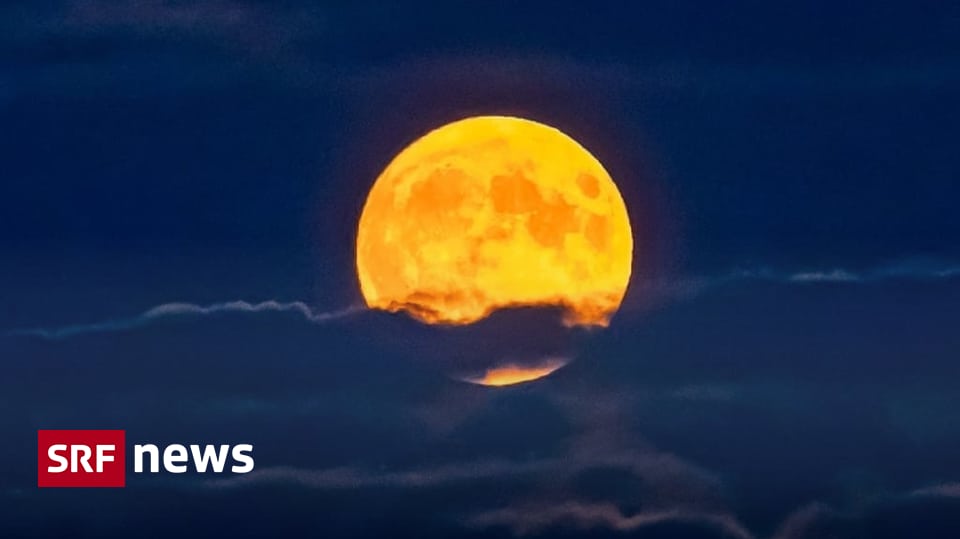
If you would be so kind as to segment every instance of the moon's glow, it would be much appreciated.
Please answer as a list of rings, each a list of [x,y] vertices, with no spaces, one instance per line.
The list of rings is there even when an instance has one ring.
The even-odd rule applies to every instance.
[[[546,376],[566,365],[569,361],[561,359],[550,359],[535,366],[528,366],[508,364],[488,369],[481,375],[463,378],[465,381],[480,385],[502,387],[536,380]]]
[[[577,142],[555,128],[514,117],[486,116],[465,119],[440,127],[403,149],[379,176],[369,194],[361,216],[357,239],[357,267],[361,290],[368,307],[394,312],[402,310],[427,323],[462,324],[472,323],[503,307],[553,305],[565,308],[566,322],[573,325],[605,325],[621,303],[630,277],[633,240],[626,208],[615,184],[599,162]]]

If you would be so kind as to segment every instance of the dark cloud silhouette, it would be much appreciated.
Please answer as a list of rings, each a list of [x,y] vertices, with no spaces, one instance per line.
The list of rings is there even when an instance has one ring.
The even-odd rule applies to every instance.
[[[220,479],[131,477],[127,495],[164,507],[169,496],[204,498],[203,507],[254,507],[266,498],[340,500],[341,507],[364,507],[399,529],[423,528],[425,535],[593,537],[817,537],[829,532],[844,539],[889,517],[900,530],[919,519],[935,519],[923,530],[950,529],[950,519],[936,507],[950,504],[955,487],[946,482],[867,510],[835,510],[824,504],[790,514],[844,484],[869,494],[871,482],[849,483],[851,461],[889,478],[947,477],[951,468],[950,445],[960,439],[960,430],[933,423],[929,435],[908,417],[924,417],[947,402],[891,381],[830,386],[791,378],[789,363],[768,363],[764,379],[751,374],[717,377],[693,369],[674,376],[668,363],[681,345],[660,340],[659,356],[636,355],[636,341],[624,342],[616,321],[609,331],[595,334],[580,359],[534,385],[495,389],[460,383],[413,347],[388,338],[409,323],[404,317],[367,311],[315,321],[316,313],[294,304],[243,304],[228,308],[175,305],[152,311],[159,319],[118,332],[85,332],[66,340],[8,336],[0,344],[5,359],[0,387],[11,406],[1,425],[18,440],[9,451],[13,461],[31,461],[35,451],[31,441],[36,428],[104,426],[127,427],[130,440],[251,442],[256,446],[257,470],[248,476]],[[66,509],[53,509],[67,519],[39,524],[26,511],[9,522],[5,530],[37,529],[39,535],[77,526],[102,526]],[[5,499],[26,508],[36,501],[30,467],[4,468]],[[643,315],[656,333],[681,332],[691,321],[664,308]],[[726,308],[743,312],[751,294],[764,295],[769,282],[747,280],[725,286],[744,287]],[[671,307],[708,309],[718,293],[728,303],[729,288],[721,287]],[[348,536],[363,536],[363,512],[338,523]],[[527,315],[509,318],[520,335],[539,318]],[[269,514],[298,519],[296,510],[267,504]],[[908,440],[934,436],[942,450],[912,445]],[[442,517],[408,520],[410,512],[426,515],[440,504]],[[132,522],[148,522],[150,511],[130,508]],[[740,348],[749,357],[764,357],[763,348]],[[397,495],[405,502],[391,510],[382,504]],[[859,455],[868,440],[874,457]],[[825,305],[836,309],[833,296],[824,296]],[[862,287],[859,283],[835,283],[827,286]],[[800,285],[786,281],[777,285],[793,289]],[[897,308],[909,317],[909,303]],[[48,392],[33,391],[41,381]],[[716,346],[707,338],[704,351]]]

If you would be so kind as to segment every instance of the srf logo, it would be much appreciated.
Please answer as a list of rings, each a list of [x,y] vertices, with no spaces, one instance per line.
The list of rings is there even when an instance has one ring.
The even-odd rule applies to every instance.
[[[124,487],[126,466],[125,461],[125,430],[38,430],[38,487]]]

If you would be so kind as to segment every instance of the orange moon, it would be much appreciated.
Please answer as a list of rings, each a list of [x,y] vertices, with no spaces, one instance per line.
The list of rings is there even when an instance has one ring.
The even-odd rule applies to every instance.
[[[433,130],[403,149],[378,177],[365,202],[357,233],[356,262],[361,291],[368,307],[392,312],[403,311],[425,323],[459,325],[473,323],[502,308],[528,306],[554,306],[562,308],[567,326],[606,326],[623,299],[631,274],[633,239],[626,207],[614,182],[598,160],[576,141],[555,128],[529,120],[504,116],[478,116],[456,121]]]

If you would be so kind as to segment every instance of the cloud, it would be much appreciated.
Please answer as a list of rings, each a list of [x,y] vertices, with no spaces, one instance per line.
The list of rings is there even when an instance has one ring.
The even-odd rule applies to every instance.
[[[681,508],[715,511],[725,505],[723,484],[717,475],[695,463],[653,446],[632,429],[625,427],[634,420],[631,411],[643,396],[628,392],[618,392],[601,396],[593,393],[580,393],[573,391],[556,397],[559,404],[566,410],[577,434],[571,439],[563,462],[555,471],[555,478],[566,478],[572,482],[583,477],[583,473],[603,469],[614,471],[624,479],[633,478],[638,480],[631,490],[630,499],[617,502],[638,502],[648,509],[667,510]]]
[[[734,517],[724,514],[686,512],[679,510],[642,512],[631,515],[624,515],[620,509],[611,504],[586,504],[574,502],[569,502],[557,505],[538,507],[506,508],[479,514],[467,520],[468,526],[480,528],[503,526],[509,527],[518,535],[527,535],[557,527],[570,527],[582,530],[603,528],[624,532],[634,531],[664,523],[680,523],[717,530],[722,536],[740,539],[752,539],[753,535],[744,528]]]
[[[908,260],[866,269],[862,271],[857,271],[840,268],[835,268],[787,273],[762,272],[753,274],[757,278],[766,278],[798,283],[819,282],[852,283],[861,283],[880,282],[892,280],[915,280],[920,281],[949,279],[960,276],[960,265],[933,261],[912,261]]]
[[[838,539],[902,537],[926,538],[955,537],[960,528],[956,503],[960,498],[960,483],[947,482],[902,493],[891,493],[875,498],[869,504],[843,511],[822,503],[813,503],[796,511],[787,517],[771,539],[821,539],[826,537]]]
[[[173,2],[158,0],[137,1],[127,0],[85,0],[67,3],[56,29],[62,32],[83,35],[127,30],[149,35],[165,36],[182,34],[215,38],[223,46],[254,52],[276,51],[289,46],[300,38],[321,32],[326,26],[327,15],[310,4],[292,4],[281,6],[269,3],[216,0],[204,2]]]
[[[898,494],[892,494],[878,498],[868,504],[849,511],[842,511],[823,503],[812,503],[797,510],[785,518],[770,539],[853,539],[859,537],[953,537],[960,527],[953,504],[960,498],[960,483],[945,483]],[[608,530],[625,533],[640,531],[646,532],[659,525],[689,526],[698,531],[692,535],[698,536],[705,532],[712,536],[749,539],[755,536],[729,512],[677,508],[664,510],[650,509],[629,515],[612,503],[590,503],[567,501],[553,504],[540,503],[511,506],[479,513],[466,519],[465,524],[472,528],[507,527],[516,535],[547,535],[560,529],[581,531]]]
[[[498,519],[512,528],[537,529],[540,523],[577,517],[577,521],[623,530],[665,522],[735,530],[722,536],[749,537],[732,518],[725,517],[724,491],[718,476],[668,452],[662,451],[637,438],[631,429],[625,429],[622,395],[603,397],[591,396],[589,404],[582,401],[583,395],[570,395],[555,402],[551,396],[556,388],[530,386],[519,403],[528,408],[531,400],[543,396],[571,414],[572,430],[564,434],[557,452],[546,452],[539,456],[521,455],[490,459],[487,455],[461,456],[437,465],[426,461],[416,465],[383,468],[360,463],[328,467],[268,466],[244,475],[209,480],[202,484],[212,490],[254,489],[275,484],[327,491],[359,491],[386,487],[410,490],[411,495],[430,497],[423,489],[456,487],[460,493],[490,482],[525,485],[513,494],[483,503],[482,496],[461,510],[458,521],[474,528],[493,524]],[[520,393],[486,393],[478,415],[497,425],[517,411],[512,404]],[[464,444],[464,437],[445,427],[432,442],[444,448],[447,441]],[[542,512],[535,522],[514,521],[514,507],[519,515],[528,506]],[[469,411],[450,421],[459,424],[469,423],[478,417],[476,408]],[[616,507],[639,507],[645,509],[641,515],[622,515]],[[432,405],[446,409],[459,398],[449,395]],[[543,505],[553,499],[565,510],[555,514]],[[490,503],[507,504],[507,508],[490,511]],[[460,398],[469,398],[474,392],[460,392]],[[485,430],[486,436],[496,437],[498,432]],[[698,399],[701,388],[692,390]]]
[[[726,282],[740,280],[765,280],[792,283],[861,283],[880,282],[892,280],[934,280],[949,279],[960,276],[960,265],[931,262],[899,262],[858,271],[841,268],[814,269],[790,272],[767,269],[735,270],[712,281]]]
[[[345,317],[364,309],[357,306],[330,312],[316,312],[302,301],[284,302],[270,300],[257,303],[242,301],[233,301],[213,304],[204,306],[190,303],[167,303],[152,308],[134,317],[113,319],[95,323],[71,325],[52,328],[39,328],[10,330],[1,335],[5,337],[38,337],[50,340],[59,340],[88,334],[124,331],[145,326],[162,319],[181,317],[201,317],[225,313],[289,312],[298,314],[311,323],[320,323]]]
[[[219,489],[269,484],[289,484],[318,489],[354,489],[372,487],[428,487],[487,478],[496,478],[541,472],[554,465],[551,461],[514,462],[509,461],[492,460],[476,462],[453,464],[431,468],[389,471],[375,471],[351,467],[341,467],[315,470],[284,466],[259,469],[248,474],[213,480],[204,483],[207,487]]]
[[[914,490],[910,495],[922,497],[929,496],[934,496],[952,498],[960,498],[960,483],[945,483],[941,484]]]
[[[772,539],[813,539],[821,537],[837,537],[836,533],[826,533],[828,528],[834,527],[836,523],[844,518],[834,510],[823,503],[814,503],[800,509],[788,516],[772,537]]]
[[[794,282],[855,282],[863,279],[859,276],[843,269],[834,269],[829,271],[800,272],[787,276],[787,280]]]
[[[624,474],[638,474],[643,482],[649,481],[667,489],[684,489],[689,480],[679,476],[688,474],[688,469],[676,457],[654,454],[648,462],[638,455],[583,461],[575,453],[558,458],[527,461],[486,460],[404,470],[374,470],[355,467],[341,467],[313,470],[287,466],[262,468],[248,474],[209,480],[203,483],[205,487],[216,490],[257,487],[270,484],[290,485],[323,490],[350,490],[385,487],[411,489],[442,487],[454,485],[468,486],[471,482],[492,479],[501,482],[523,477],[545,480],[549,484],[571,478],[588,469],[620,465]],[[651,510],[625,516],[614,502],[591,503],[568,501],[552,505],[534,505],[518,501],[516,506],[481,512],[463,519],[463,524],[470,528],[507,527],[517,534],[526,535],[557,526],[571,527],[581,530],[601,528],[625,532],[662,524],[686,525],[698,529],[715,530],[719,536],[741,539],[751,539],[752,535],[733,517],[722,512],[701,508],[691,499],[686,503],[674,505],[669,499],[665,504],[651,499]]]
[[[333,8],[322,3],[234,1],[176,2],[157,0],[69,0],[55,3],[27,2],[0,14],[0,44],[12,44],[10,59],[28,68],[14,73],[28,94],[88,91],[97,95],[172,91],[178,94],[195,87],[218,86],[265,74],[292,85],[340,84],[348,76],[353,89],[361,78],[388,85],[394,94],[403,94],[408,87],[404,79],[422,89],[424,79],[448,88],[484,81],[516,81],[520,73],[556,87],[587,79],[596,81],[598,87],[624,92],[657,90],[785,96],[851,93],[858,95],[902,89],[941,88],[960,84],[960,71],[954,62],[937,60],[905,62],[893,59],[845,64],[799,65],[791,62],[772,64],[761,58],[724,62],[696,55],[679,62],[671,54],[646,56],[639,63],[634,55],[600,61],[576,60],[563,53],[530,55],[519,49],[510,54],[484,55],[463,47],[438,55],[428,41],[396,32],[396,13],[391,9]],[[410,52],[402,62],[382,62],[398,50]],[[362,39],[367,33],[385,36],[375,43]],[[362,33],[341,30],[354,27],[363,28]],[[176,50],[167,62],[157,61]]]
[[[323,490],[358,489],[373,487],[430,487],[492,478],[500,480],[523,476],[541,476],[552,481],[576,478],[585,471],[602,468],[617,469],[622,473],[635,475],[647,485],[644,492],[655,505],[696,505],[702,496],[709,496],[716,486],[715,479],[675,456],[664,453],[623,453],[619,455],[591,456],[583,455],[581,450],[574,449],[571,453],[560,457],[529,460],[486,460],[452,463],[439,466],[394,470],[369,469],[351,466],[320,469],[310,469],[287,466],[278,466],[258,469],[248,474],[213,480],[204,483],[208,488],[223,489],[270,484],[295,485]],[[673,491],[682,490],[686,493],[672,493],[663,500],[655,501],[661,491]],[[707,500],[704,505],[717,505]]]
[[[849,284],[867,284],[899,280],[916,281],[935,281],[948,280],[960,277],[960,264],[921,260],[908,260],[857,271],[840,267],[793,270],[779,270],[766,267],[750,268],[740,268],[712,275],[692,275],[669,279],[646,279],[639,277],[630,285],[637,295],[658,301],[691,299],[709,289],[734,283],[750,281],[763,281],[777,283],[800,285],[826,283]]]
[[[960,266],[926,261],[906,261],[857,272],[841,268],[797,271],[778,271],[766,268],[754,269],[739,269],[713,276],[683,277],[671,280],[637,280],[633,287],[663,300],[671,299],[675,300],[688,299],[710,288],[736,282],[756,280],[773,282],[803,284],[830,283],[862,284],[898,280],[933,281],[960,278]],[[58,327],[8,330],[0,336],[33,336],[54,340],[87,334],[128,330],[143,326],[162,318],[180,316],[203,316],[220,313],[291,312],[300,313],[308,322],[319,323],[347,316],[364,309],[355,307],[329,312],[316,312],[303,301],[283,302],[270,300],[257,303],[242,301],[232,301],[203,306],[189,303],[168,303],[154,307],[135,317],[113,319],[99,322]]]

